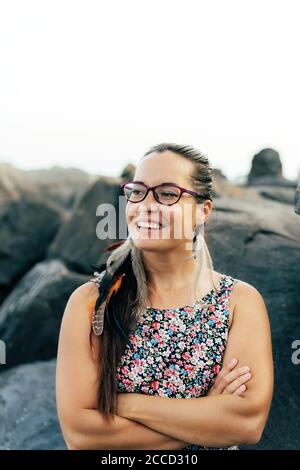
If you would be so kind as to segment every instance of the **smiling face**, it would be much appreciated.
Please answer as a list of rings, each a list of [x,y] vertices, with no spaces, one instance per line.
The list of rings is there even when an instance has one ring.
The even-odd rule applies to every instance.
[[[126,207],[126,218],[129,232],[137,248],[149,251],[163,251],[173,249],[183,249],[187,246],[191,246],[196,224],[203,224],[209,216],[211,209],[211,201],[207,200],[203,203],[197,204],[195,197],[187,193],[183,193],[179,201],[171,206],[161,204],[155,200],[153,192],[149,191],[146,198],[142,201],[137,203],[128,201]],[[171,182],[186,189],[193,190],[190,179],[194,166],[193,162],[171,151],[166,151],[161,153],[153,152],[142,159],[137,166],[133,181],[142,182],[148,186],[153,186],[164,183]],[[151,228],[147,228],[148,222],[154,222]]]

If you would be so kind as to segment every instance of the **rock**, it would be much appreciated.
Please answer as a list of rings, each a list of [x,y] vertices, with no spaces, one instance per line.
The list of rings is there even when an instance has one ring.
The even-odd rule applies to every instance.
[[[18,169],[7,163],[0,162],[0,202],[2,205],[4,201],[18,200],[23,193],[30,194],[33,196],[38,194],[37,193],[29,182],[25,179],[22,171]]]
[[[125,214],[126,201],[120,186],[122,180],[118,178],[103,177],[98,179],[85,193],[78,204],[71,217],[60,229],[49,249],[48,253],[48,257],[58,257],[64,260],[67,265],[76,271],[88,274],[91,273],[91,265],[103,265],[106,261],[109,255],[103,251],[107,246],[119,240],[119,196],[123,196],[122,198],[123,204],[121,208],[122,218]],[[107,219],[107,211],[98,216],[97,211],[97,207],[106,208],[101,204],[105,204],[110,211],[113,219],[109,219],[109,224],[104,228],[106,233],[110,229],[110,238],[99,239],[96,230],[98,223],[102,220]],[[124,218],[120,226],[126,229],[124,234],[120,238],[124,239],[127,238],[127,228]]]
[[[46,360],[55,357],[57,353],[58,338],[61,321],[66,304],[71,293],[80,285],[87,281],[89,277],[77,274],[68,270],[61,260],[47,260],[39,263],[30,270],[19,282],[0,307],[0,338],[6,343],[6,364],[0,367],[0,372],[22,363],[26,363],[38,360]]]
[[[245,186],[241,185],[239,186],[230,182],[222,172],[221,170],[217,169],[213,169],[213,187],[212,192],[213,198],[226,197],[234,198],[239,200],[248,199],[255,200],[259,200],[260,198],[255,189]]]
[[[249,185],[253,187],[258,186],[258,187],[271,186],[269,187],[274,186],[286,188],[295,188],[297,184],[294,180],[290,180],[283,177],[281,178],[276,178],[272,176],[260,176],[262,177],[253,178],[249,184],[248,182]]]
[[[278,186],[295,188],[296,182],[288,179],[283,176],[282,171],[282,164],[280,158],[279,153],[273,149],[269,148],[265,148],[255,155],[252,160],[252,164],[250,172],[248,176],[247,184],[253,186]]]
[[[55,167],[47,169],[42,169],[22,171],[7,163],[0,163],[0,200],[16,198],[24,192],[40,198],[46,203],[69,212],[73,209],[82,195],[93,182],[97,180],[98,176],[89,174],[76,168],[67,168]]]
[[[300,215],[300,181],[299,183],[296,190],[295,198],[294,202],[295,206],[295,213]]]
[[[300,365],[293,364],[291,357],[293,352],[292,345],[293,341],[300,338],[300,299],[299,295],[300,281],[300,228],[299,219],[292,209],[287,210],[286,205],[262,199],[261,204],[252,204],[247,201],[233,201],[227,198],[221,198],[216,201],[217,217],[211,215],[206,231],[208,246],[214,262],[214,269],[220,272],[225,272],[256,287],[262,295],[266,304],[271,325],[275,380],[274,396],[268,422],[261,441],[254,446],[244,446],[240,448],[279,449],[299,449],[300,423],[300,404],[298,399],[299,393]]]
[[[43,197],[58,204],[69,211],[73,209],[89,186],[97,179],[97,175],[91,175],[77,168],[63,168],[57,166],[47,169],[31,170],[24,172],[26,179],[36,186],[39,192],[42,193]]]
[[[295,190],[293,186],[289,187],[289,186],[284,187],[276,186],[264,186],[260,185],[255,188],[261,196],[265,197],[265,198],[281,202],[287,204],[293,205],[294,204],[295,194]]]
[[[252,166],[250,172],[248,176],[248,183],[250,184],[254,179],[262,177],[272,177],[278,179],[283,179],[282,170],[282,166],[279,154],[277,151],[271,148],[265,148],[253,157],[252,162]]]
[[[53,358],[51,361],[22,365],[5,372],[0,375],[0,392],[1,414],[0,439],[0,450],[61,450],[66,449],[66,447],[60,427],[57,414],[55,395],[55,376],[56,362]]]
[[[48,247],[63,220],[65,220],[65,214],[56,207],[44,201],[37,196],[26,192],[17,185],[9,187],[4,198],[0,200],[0,263],[1,267],[0,274],[0,304],[13,287],[24,274],[29,269],[37,262],[44,258]]]
[[[120,176],[121,176],[121,178],[124,182],[133,180],[136,169],[136,167],[135,165],[130,163],[131,164],[126,165],[126,166],[123,170]]]

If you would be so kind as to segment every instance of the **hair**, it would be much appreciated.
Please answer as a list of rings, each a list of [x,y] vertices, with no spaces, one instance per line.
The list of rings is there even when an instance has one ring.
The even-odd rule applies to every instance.
[[[145,295],[147,291],[147,281],[143,270],[138,262],[137,250],[132,241],[131,236],[125,241],[118,242],[109,246],[105,251],[113,251],[106,261],[106,268],[99,283],[99,296],[96,302],[95,310],[108,299],[104,311],[104,328],[100,337],[99,352],[99,374],[98,409],[106,419],[113,418],[117,410],[117,379],[118,365],[127,344],[131,349],[130,335],[135,329],[139,315],[145,305]],[[207,156],[191,146],[168,143],[161,143],[150,148],[141,159],[154,152],[161,153],[171,151],[193,162],[194,166],[190,179],[192,189],[203,194],[205,198],[212,199],[213,188],[212,190],[213,177],[212,168]],[[206,262],[212,267],[213,263],[204,239],[202,254],[206,257]],[[195,196],[197,203],[203,202],[203,196]],[[120,287],[111,294],[117,280]],[[198,264],[202,270],[204,262],[202,257]],[[121,274],[126,274],[122,277],[121,286],[119,282]],[[195,244],[196,234],[193,241]]]

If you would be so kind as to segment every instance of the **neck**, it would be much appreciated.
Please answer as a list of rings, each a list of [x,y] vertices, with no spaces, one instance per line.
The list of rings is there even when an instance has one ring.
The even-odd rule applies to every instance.
[[[142,256],[149,285],[154,291],[165,292],[175,291],[180,289],[186,287],[187,283],[194,278],[196,267],[196,261],[192,255],[192,253],[185,250],[184,255],[180,252],[147,252],[143,251]],[[182,259],[189,256],[191,257],[185,260]]]

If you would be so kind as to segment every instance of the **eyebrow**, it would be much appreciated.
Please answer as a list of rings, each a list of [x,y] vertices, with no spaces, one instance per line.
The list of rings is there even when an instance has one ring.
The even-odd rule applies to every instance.
[[[159,184],[172,185],[179,186],[178,183],[172,182],[163,182],[165,183],[161,183]],[[147,184],[142,181],[139,181],[135,180],[131,182],[136,183],[138,183]]]

